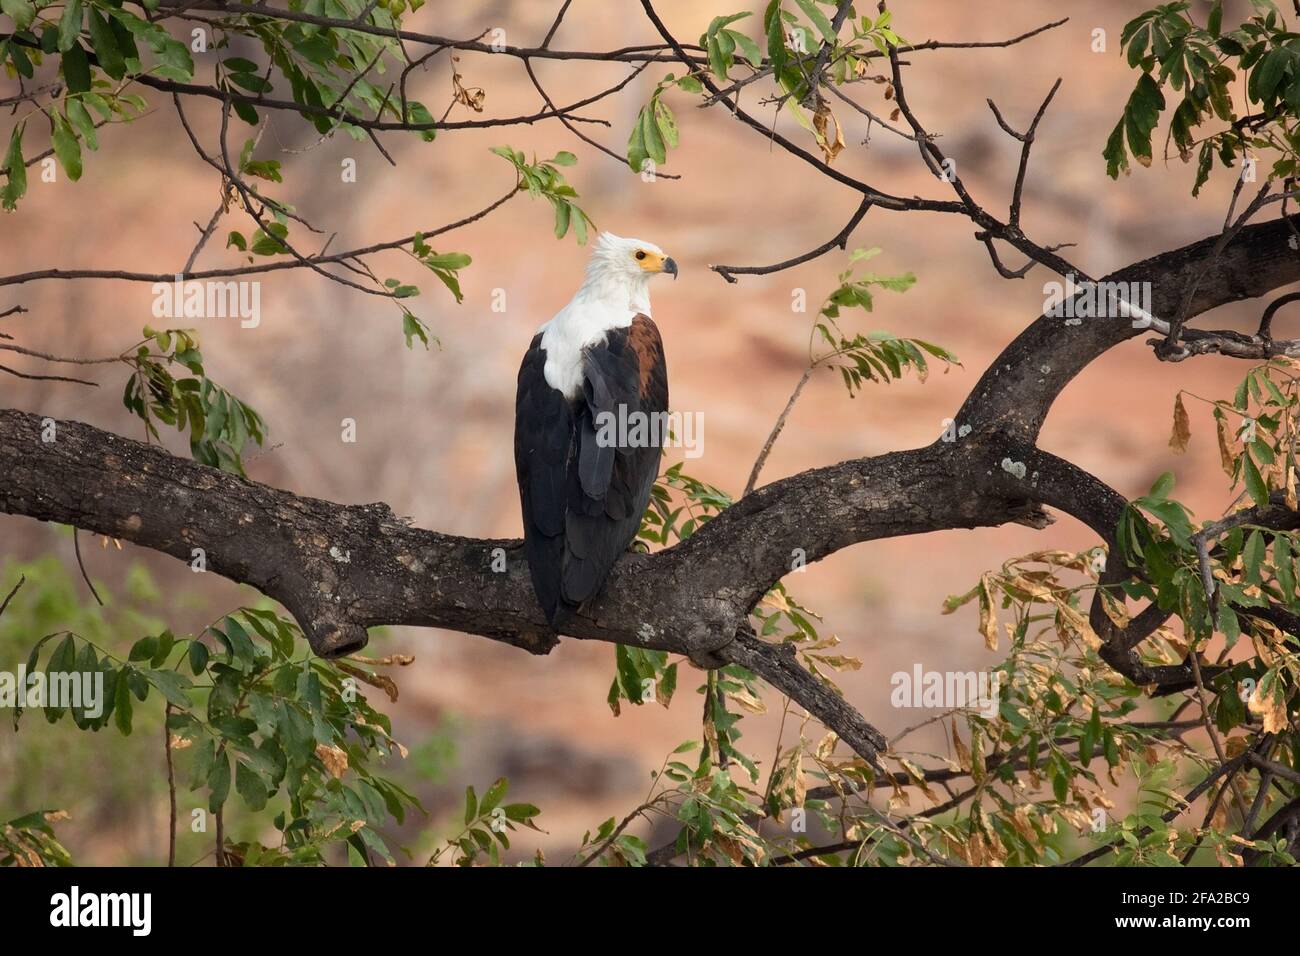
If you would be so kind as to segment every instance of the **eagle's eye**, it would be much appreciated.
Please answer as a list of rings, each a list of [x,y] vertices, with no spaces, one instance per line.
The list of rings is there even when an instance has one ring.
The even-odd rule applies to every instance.
[[[638,250],[635,254],[635,258],[638,260],[645,260],[647,253],[643,250]]]

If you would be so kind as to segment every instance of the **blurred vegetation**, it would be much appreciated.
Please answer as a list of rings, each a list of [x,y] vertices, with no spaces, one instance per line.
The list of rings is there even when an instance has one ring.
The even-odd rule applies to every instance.
[[[393,762],[394,778],[371,773],[370,763],[406,749],[391,738],[388,718],[370,708],[359,688],[367,685],[395,698],[398,686],[379,669],[410,658],[333,664],[310,657],[293,624],[278,616],[265,599],[222,616],[199,634],[176,638],[163,623],[188,598],[162,594],[142,564],[129,567],[120,597],[97,582],[102,608],[87,596],[85,585],[56,558],[47,556],[31,562],[8,562],[0,568],[0,592],[14,595],[0,620],[0,670],[103,671],[105,707],[94,719],[78,708],[14,708],[0,726],[0,819],[12,821],[6,830],[23,837],[46,863],[61,863],[58,847],[45,831],[55,822],[74,855],[85,848],[120,864],[156,864],[168,860],[168,750],[173,760],[177,792],[176,861],[184,865],[213,854],[217,812],[223,816],[228,862],[301,862],[393,860],[391,837],[418,802],[408,788],[442,783],[456,762],[455,721],[445,721],[419,743],[411,763]],[[437,820],[433,829],[419,838],[430,845],[437,834]],[[70,734],[69,720],[86,732]],[[0,841],[0,866],[7,845]]]

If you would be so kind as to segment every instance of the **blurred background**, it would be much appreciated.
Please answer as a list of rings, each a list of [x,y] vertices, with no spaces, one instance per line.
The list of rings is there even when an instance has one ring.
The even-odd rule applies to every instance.
[[[342,135],[324,143],[297,117],[274,115],[256,155],[283,162],[286,184],[268,188],[330,234],[335,251],[429,229],[476,211],[509,188],[513,170],[487,150],[503,143],[543,157],[568,148],[580,158],[566,173],[599,228],[656,242],[680,263],[681,280],[653,285],[654,315],[664,334],[674,410],[704,413],[704,452],[686,471],[736,494],[805,364],[811,316],[848,261],[839,251],[787,272],[726,284],[709,264],[767,264],[801,254],[837,233],[859,199],[732,120],[673,92],[682,141],[664,169],[682,178],[647,183],[551,121],[521,127],[441,133],[432,144],[390,134],[382,139],[398,166]],[[380,269],[422,285],[414,306],[440,340],[439,348],[406,350],[395,308],[300,270],[262,276],[260,327],[217,319],[198,323],[209,375],[264,414],[271,428],[267,451],[251,451],[250,476],[303,494],[349,503],[384,501],[422,526],[475,537],[520,534],[511,440],[516,369],[531,336],[576,290],[589,250],[552,237],[550,205],[519,196],[491,217],[434,242],[438,250],[470,253],[460,307],[403,254],[379,260]],[[1233,183],[1220,173],[1192,200],[1193,169],[1174,160],[1111,182],[1100,153],[1136,78],[1119,57],[1119,31],[1147,2],[1003,2],[897,5],[894,26],[908,40],[1002,40],[1067,15],[1069,23],[1015,47],[914,53],[906,77],[909,100],[980,202],[1005,211],[1020,147],[999,129],[984,100],[992,96],[1010,124],[1023,130],[1057,76],[1066,78],[1038,133],[1024,196],[1024,228],[1040,244],[1077,243],[1067,255],[1094,276],[1219,231]],[[391,712],[396,735],[413,750],[400,774],[433,812],[406,835],[417,845],[437,834],[465,788],[509,776],[512,798],[540,805],[544,830],[516,842],[565,856],[588,829],[639,804],[666,753],[698,733],[700,672],[686,670],[673,707],[627,707],[615,718],[606,703],[614,648],[572,640],[541,659],[473,636],[431,630],[387,629],[372,650],[414,654]],[[964,367],[847,396],[837,374],[819,373],[806,389],[764,471],[764,482],[823,464],[932,442],[992,358],[1043,309],[1044,270],[1016,282],[999,279],[968,221],[956,217],[871,210],[849,247],[883,247],[873,269],[919,276],[911,292],[878,294],[874,315],[847,316],[845,328],[927,338],[956,352]],[[973,607],[941,617],[942,599],[970,588],[982,570],[1031,549],[1092,547],[1094,535],[1064,515],[1051,528],[956,531],[864,544],[841,552],[786,581],[864,665],[841,679],[848,698],[888,735],[928,715],[888,706],[894,671],[985,669],[998,661],[978,637]],[[106,127],[79,183],[32,181],[20,212],[0,218],[0,248],[5,274],[55,266],[177,271],[219,199],[216,174],[195,157],[163,95],[151,95],[152,114],[129,127]],[[1193,440],[1186,456],[1167,449],[1176,389],[1221,396],[1239,381],[1244,365],[1214,356],[1175,366],[1156,362],[1139,339],[1114,350],[1071,385],[1051,413],[1041,444],[1092,471],[1130,497],[1168,469],[1199,519],[1217,515],[1228,502],[1209,415],[1192,408]],[[0,818],[55,805],[73,814],[59,829],[79,862],[157,862],[165,850],[165,793],[144,779],[161,777],[161,745],[107,734],[72,745],[73,730],[26,721],[17,736],[0,720]],[[45,281],[3,290],[0,309],[21,303],[30,311],[5,325],[28,347],[75,355],[114,354],[153,320],[147,283]],[[119,625],[192,630],[255,594],[128,544],[119,550],[82,535],[88,571],[111,592]],[[43,560],[49,595],[28,587],[19,600],[44,602],[0,621],[0,668],[14,670],[40,634],[18,632],[40,621],[61,629],[86,599],[67,530],[0,516],[1,586],[13,586],[20,562]],[[835,166],[894,194],[950,198],[905,141],[867,120],[834,101],[847,146]],[[100,370],[101,389],[0,378],[3,404],[139,436],[140,425],[119,406],[124,370]],[[406,21],[407,28],[462,38],[500,27],[510,45],[540,43],[558,2],[430,4]],[[634,0],[576,0],[552,45],[558,49],[607,49],[659,41]],[[484,88],[486,116],[533,113],[541,104],[516,58],[463,54],[458,65],[466,86]],[[622,154],[635,115],[669,67],[659,64],[587,112],[611,122],[584,130]],[[626,65],[537,61],[538,76],[557,102],[570,102],[618,81]],[[663,0],[657,7],[678,37],[694,41],[714,16],[744,5]],[[446,56],[412,75],[413,91],[438,116],[452,96]],[[771,714],[753,721],[745,743],[764,756],[774,749],[778,698]],[[238,263],[221,241],[232,215],[200,258],[198,269]],[[1214,315],[1215,326],[1245,328],[1261,307],[1249,302]],[[880,116],[892,110],[879,85],[862,83],[852,93]],[[776,127],[811,150],[812,136],[784,117]],[[746,108],[768,117],[758,83],[743,92]],[[357,442],[340,441],[342,419],[356,419]],[[944,747],[939,734],[913,738],[918,749]],[[215,113],[194,112],[213,143]],[[341,163],[356,159],[356,183],[342,182]],[[808,313],[791,311],[797,289],[806,290]],[[732,25],[757,36],[759,16]],[[249,132],[233,124],[232,150]]]

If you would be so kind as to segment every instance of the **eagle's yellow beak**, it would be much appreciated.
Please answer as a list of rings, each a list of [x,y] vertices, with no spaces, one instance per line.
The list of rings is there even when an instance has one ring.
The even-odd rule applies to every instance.
[[[644,272],[652,274],[669,274],[676,277],[678,273],[677,264],[672,258],[652,251],[642,249],[637,251],[635,257],[640,268]]]

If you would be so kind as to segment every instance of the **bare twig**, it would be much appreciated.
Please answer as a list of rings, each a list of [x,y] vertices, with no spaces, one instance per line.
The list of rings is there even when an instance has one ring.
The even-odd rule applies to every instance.
[[[785,270],[819,257],[834,248],[845,250],[850,236],[874,203],[870,197],[864,197],[848,222],[837,234],[825,243],[808,252],[784,261],[766,266],[711,265],[710,269],[720,275],[729,283],[736,283],[736,275],[763,275]]]
[[[80,529],[73,527],[73,531],[74,551],[80,572],[84,581],[98,605],[102,607],[105,604],[94,586],[86,569],[79,544],[79,533]]]
[[[12,600],[25,583],[25,575],[20,575],[20,580],[11,590],[0,604],[0,616],[2,616]]]

